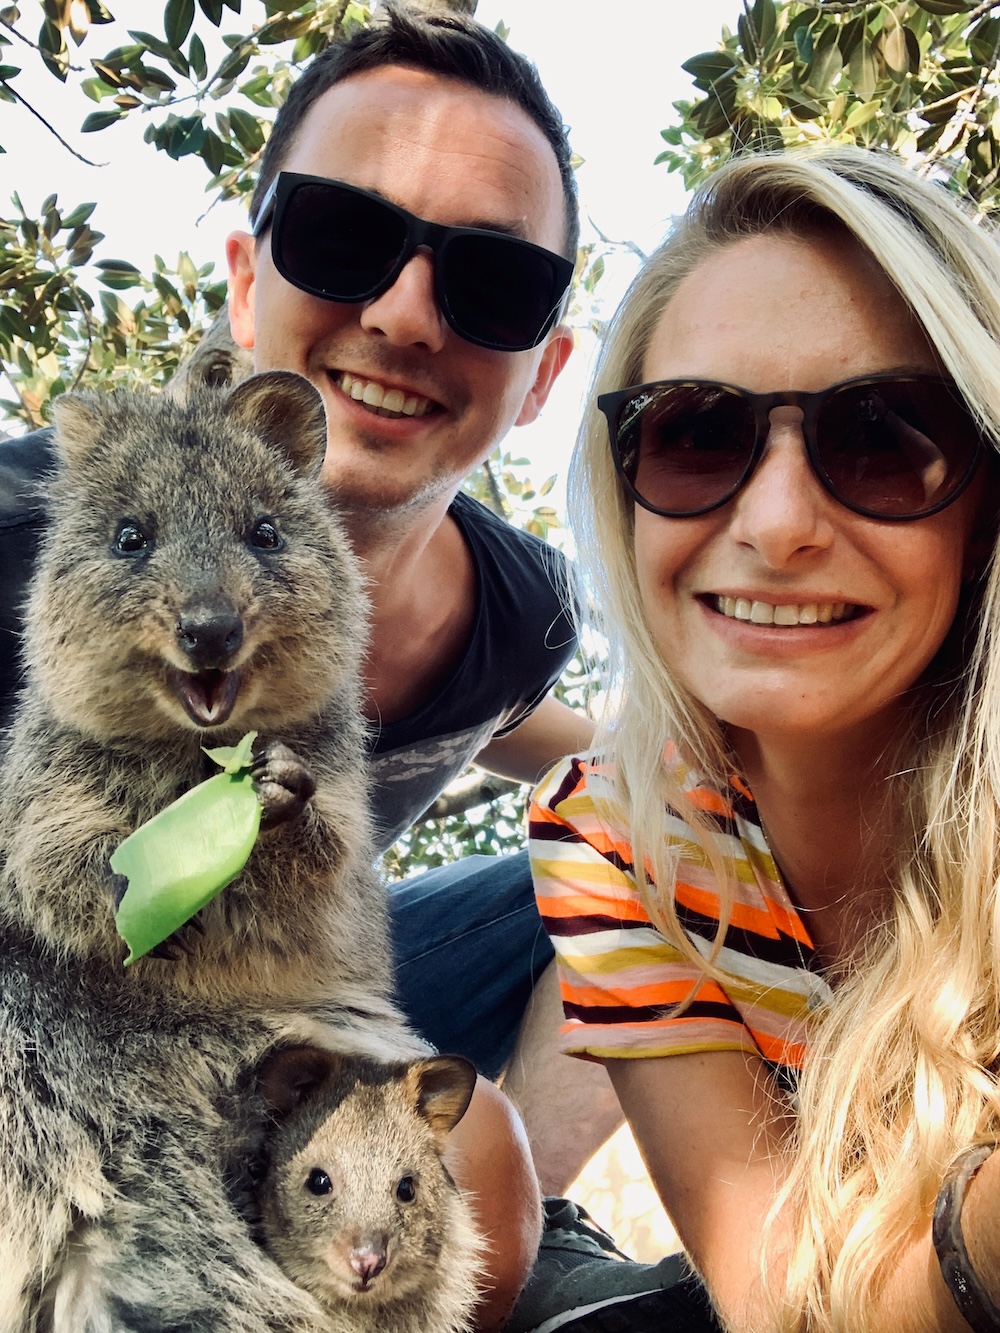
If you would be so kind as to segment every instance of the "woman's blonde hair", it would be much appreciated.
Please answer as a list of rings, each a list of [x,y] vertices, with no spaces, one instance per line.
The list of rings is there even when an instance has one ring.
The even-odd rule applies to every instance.
[[[783,1291],[770,1290],[773,1327],[864,1333],[883,1282],[906,1241],[928,1220],[945,1167],[960,1146],[1000,1136],[1000,893],[1000,563],[991,555],[938,661],[932,688],[914,690],[909,733],[901,738],[895,794],[905,813],[892,917],[869,939],[864,957],[841,984],[813,1043],[800,1084],[796,1151],[778,1204],[793,1226]],[[644,354],[665,306],[683,279],[720,248],[759,234],[853,237],[893,282],[994,445],[1000,438],[1000,246],[945,186],[922,178],[889,155],[846,149],[745,157],[730,161],[699,189],[687,213],[634,281],[605,340],[570,476],[570,507],[585,583],[609,647],[613,715],[601,730],[597,747],[611,760],[612,794],[605,816],[629,831],[640,889],[660,926],[686,955],[715,972],[714,955],[703,961],[679,925],[673,902],[674,871],[665,834],[668,802],[698,825],[663,754],[668,741],[696,772],[724,785],[733,767],[721,726],[676,680],[660,658],[645,618],[634,563],[632,505],[618,481],[595,395],[642,381]],[[730,892],[709,824],[701,824],[698,837],[723,886],[723,921]]]

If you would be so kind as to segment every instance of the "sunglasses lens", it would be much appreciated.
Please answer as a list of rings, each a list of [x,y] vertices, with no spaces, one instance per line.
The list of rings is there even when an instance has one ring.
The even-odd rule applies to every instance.
[[[368,298],[387,283],[407,241],[405,220],[378,201],[332,184],[320,182],[296,184],[286,201],[280,226],[271,239],[276,266],[290,281],[316,294],[340,301],[357,301]]]
[[[446,315],[458,334],[478,344],[510,350],[522,350],[536,345],[548,330],[563,290],[553,265],[543,252],[514,238],[475,234],[451,236],[438,259],[441,269],[439,286]]]
[[[832,493],[850,508],[875,517],[916,518],[943,505],[964,485],[979,460],[980,430],[959,397],[947,384],[931,380],[900,380],[848,386],[832,394],[821,407],[816,424],[816,452]]]
[[[676,384],[662,386],[628,399],[619,409],[613,435],[618,466],[637,496],[654,510],[677,517],[702,512],[724,503],[739,488],[752,461],[756,429],[752,407],[743,397],[721,385]]]

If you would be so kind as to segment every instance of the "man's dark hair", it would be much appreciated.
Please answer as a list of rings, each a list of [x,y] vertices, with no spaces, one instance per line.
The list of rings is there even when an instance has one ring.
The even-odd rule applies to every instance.
[[[456,79],[489,94],[511,101],[524,110],[541,130],[555,153],[563,189],[565,221],[564,255],[575,261],[579,232],[576,187],[566,129],[559,114],[547,96],[535,68],[493,32],[473,19],[455,14],[422,14],[407,10],[389,0],[371,24],[361,28],[345,41],[334,43],[316,56],[292,87],[277,116],[261,162],[260,174],[251,201],[251,220],[255,220],[266,190],[277,174],[310,107],[334,85],[355,74],[395,64]]]

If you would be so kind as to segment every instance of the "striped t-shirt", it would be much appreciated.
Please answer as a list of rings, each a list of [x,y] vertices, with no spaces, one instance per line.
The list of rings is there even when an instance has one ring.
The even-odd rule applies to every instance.
[[[811,1017],[829,1003],[830,991],[819,970],[808,933],[785,889],[762,832],[752,795],[737,778],[724,794],[693,781],[684,784],[688,800],[711,817],[721,851],[735,882],[727,931],[715,964],[727,976],[722,984],[709,978],[655,927],[636,887],[629,841],[607,818],[608,781],[599,764],[568,758],[551,771],[535,791],[530,820],[530,848],[538,907],[557,954],[566,1019],[560,1043],[564,1052],[598,1058],[653,1056],[720,1050],[756,1051],[775,1066],[801,1069]],[[720,894],[705,853],[681,814],[668,813],[668,838],[679,859],[673,894],[680,923],[701,955],[709,957],[720,919]],[[679,1015],[671,1011],[696,987],[694,998]]]

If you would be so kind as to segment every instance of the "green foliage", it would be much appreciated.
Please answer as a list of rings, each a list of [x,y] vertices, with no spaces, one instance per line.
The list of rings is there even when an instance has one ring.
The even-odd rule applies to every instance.
[[[858,0],[854,3],[823,3],[819,0],[745,0],[733,30],[725,28],[717,50],[693,56],[683,63],[703,97],[674,104],[679,120],[661,132],[667,146],[658,158],[692,185],[732,153],[828,141],[887,147],[939,171],[989,213],[998,207],[997,177],[1000,172],[1000,92],[996,75],[1000,46],[1000,4],[961,0]]]
[[[171,269],[157,256],[153,274],[147,278],[127,260],[101,259],[92,266],[103,289],[96,300],[81,282],[81,274],[103,237],[89,225],[95,204],[82,204],[64,215],[54,194],[44,201],[39,218],[28,218],[16,193],[12,201],[17,215],[11,220],[0,218],[0,358],[15,398],[0,401],[0,411],[33,427],[47,420],[49,399],[85,379],[93,385],[127,379],[161,383],[172,374],[181,355],[225,299],[225,283],[211,281],[212,264],[197,269],[185,253]],[[137,288],[142,295],[131,307],[116,293]]]
[[[219,198],[246,195],[252,188],[275,109],[284,97],[296,67],[338,35],[369,19],[369,0],[310,0],[302,5],[265,0],[168,0],[162,11],[162,35],[132,29],[130,43],[91,57],[88,69],[72,63],[71,48],[96,41],[94,31],[114,17],[99,0],[42,0],[42,26],[35,39],[27,36],[28,9],[13,5],[0,9],[0,54],[33,47],[49,72],[65,83],[76,77],[80,91],[102,108],[84,116],[80,129],[95,134],[132,115],[141,114],[147,126],[143,139],[172,159],[198,155],[209,173],[208,190]],[[28,218],[15,194],[12,217],[0,219],[0,368],[13,394],[0,400],[0,412],[33,427],[47,420],[49,398],[82,381],[101,383],[124,379],[164,384],[225,299],[225,286],[210,264],[197,269],[185,252],[172,268],[157,257],[152,274],[143,274],[127,259],[93,257],[104,235],[91,225],[94,203],[62,211],[54,194],[44,202],[38,218]],[[0,62],[0,100],[25,102],[16,85],[23,66]],[[225,13],[243,18],[244,32],[224,34],[219,31]]]

